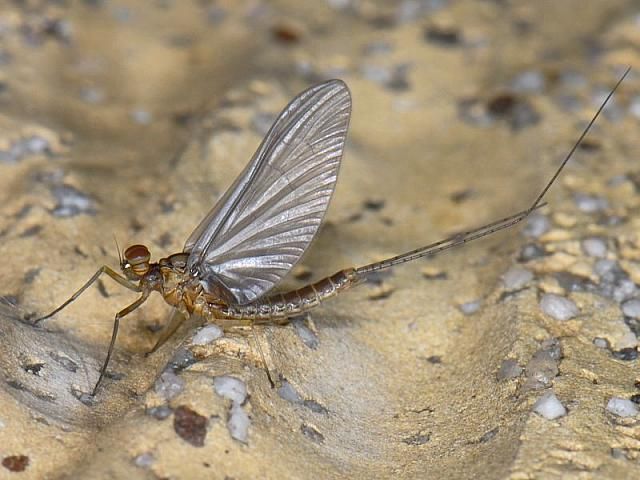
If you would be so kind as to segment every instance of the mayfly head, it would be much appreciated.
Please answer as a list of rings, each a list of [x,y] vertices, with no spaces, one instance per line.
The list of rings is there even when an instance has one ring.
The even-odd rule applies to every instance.
[[[150,269],[150,253],[146,246],[142,245],[132,245],[125,250],[123,259],[121,265],[121,269],[127,278],[132,281],[140,280]]]

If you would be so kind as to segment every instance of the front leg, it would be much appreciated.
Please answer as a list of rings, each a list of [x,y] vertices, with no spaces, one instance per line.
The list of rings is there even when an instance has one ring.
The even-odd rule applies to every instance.
[[[63,309],[77,298],[104,273],[123,286],[129,289],[137,292],[141,292],[141,287],[119,274],[108,266],[104,265],[103,264],[87,282],[66,301],[58,307],[48,314],[33,320],[33,324],[36,325],[40,322],[51,317]]]
[[[135,310],[145,302],[149,296],[149,291],[143,291],[141,297],[131,304],[116,314],[110,343],[106,358],[100,372],[99,378],[92,392],[92,396],[94,396],[105,374],[109,362],[112,355],[118,332],[120,319]]]

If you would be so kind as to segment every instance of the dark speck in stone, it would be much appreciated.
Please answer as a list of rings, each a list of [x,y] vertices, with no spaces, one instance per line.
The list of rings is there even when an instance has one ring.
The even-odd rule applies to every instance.
[[[589,290],[593,289],[594,285],[587,279],[583,277],[567,272],[559,272],[554,274],[554,276],[562,288],[569,292],[580,292]]]
[[[618,351],[614,351],[613,354],[614,358],[624,361],[635,361],[638,357],[638,353],[637,348],[633,347],[625,348]]]
[[[425,358],[428,363],[435,364],[442,364],[442,357],[438,355],[433,355]]]
[[[283,24],[279,24],[281,25],[276,25],[271,28],[271,33],[274,39],[279,43],[285,45],[293,45],[299,43],[301,39],[301,33],[296,28],[289,25]]]
[[[356,212],[349,216],[346,220],[349,223],[354,223],[362,219],[362,215],[363,216],[361,212]]]
[[[521,129],[535,124],[539,122],[540,116],[535,110],[529,101],[521,97],[513,95],[512,93],[504,92],[496,95],[488,100],[487,105],[487,110],[490,115],[496,118],[501,118],[507,121],[513,130],[517,131]]]
[[[311,399],[307,399],[303,401],[303,405],[315,413],[326,414],[328,413],[328,409],[316,401]]]
[[[425,40],[430,43],[445,47],[454,47],[460,45],[462,37],[459,30],[454,27],[443,27],[435,25],[432,25],[425,28],[424,35]]]
[[[599,140],[586,138],[581,141],[579,146],[580,150],[587,152],[591,152],[600,150],[602,147],[601,143],[598,141]]]
[[[97,283],[97,287],[100,294],[105,298],[109,298],[109,295],[104,283],[100,278]]]
[[[32,210],[33,206],[29,204],[22,206],[22,208],[15,214],[15,219],[22,219],[26,217],[30,212]]]
[[[309,425],[303,423],[300,428],[303,435],[308,438],[312,441],[316,443],[324,443],[324,436],[315,428]]]
[[[45,366],[45,364],[41,362],[36,362],[34,363],[30,363],[26,365],[23,366],[23,368],[26,372],[39,377],[42,370]]]
[[[408,78],[408,74],[410,66],[409,64],[401,64],[395,66],[392,70],[390,79],[387,81],[386,86],[389,90],[400,92],[402,91],[406,91],[410,89],[410,84]]]
[[[385,204],[385,200],[383,199],[367,199],[364,203],[364,208],[368,210],[374,211],[378,211],[384,208]]]
[[[73,396],[78,400],[85,405],[90,407],[95,404],[95,398],[89,394],[81,391],[74,387],[71,387],[70,391]]]
[[[175,374],[176,373],[198,362],[191,351],[187,349],[181,348],[174,355],[168,364],[168,368],[172,370]]]
[[[430,434],[416,434],[402,439],[402,442],[408,445],[415,446],[419,446],[427,443],[430,439]]]
[[[388,29],[392,28],[395,24],[395,20],[393,16],[389,15],[380,14],[373,17],[369,20],[369,24],[374,28],[379,29]]]
[[[543,247],[537,244],[531,244],[524,245],[521,250],[518,259],[519,262],[527,262],[539,258],[546,256],[547,254]]]
[[[517,103],[517,99],[514,95],[507,93],[501,93],[491,98],[487,103],[487,109],[490,114],[496,116],[505,116],[511,113]]]
[[[40,268],[36,267],[29,270],[24,274],[24,283],[27,284],[31,284],[40,272]]]
[[[25,238],[37,235],[42,229],[42,225],[34,225],[28,228],[20,234],[20,237]]]
[[[365,275],[366,281],[372,284],[377,285],[381,285],[385,280],[389,278],[393,275],[393,271],[390,269],[384,269],[386,270],[381,270],[374,272],[369,273]]]
[[[173,412],[173,411],[170,407],[165,405],[160,406],[152,407],[146,410],[146,413],[151,416],[158,420],[163,420],[169,417]]]
[[[165,200],[161,200],[160,202],[160,206],[162,213],[170,213],[174,211],[175,210],[175,206],[173,202],[170,202]]]
[[[105,373],[105,377],[110,379],[112,380],[119,381],[125,378],[126,376],[124,373],[120,372],[106,371]]]
[[[452,193],[449,197],[452,202],[458,204],[463,202],[471,198],[475,193],[476,192],[472,189],[465,189]]]
[[[169,246],[171,245],[172,239],[172,235],[168,232],[164,232],[156,242],[161,248],[165,249]]]
[[[144,225],[140,223],[137,219],[132,219],[130,223],[130,227],[133,231],[133,232],[137,233],[143,230],[144,226]]]
[[[203,447],[207,433],[208,419],[204,416],[186,406],[178,406],[174,413],[174,430],[177,434],[180,437],[190,444],[196,447]]]
[[[485,443],[493,439],[497,435],[499,431],[499,427],[495,427],[495,428],[487,432],[480,437],[479,442],[480,443]]]

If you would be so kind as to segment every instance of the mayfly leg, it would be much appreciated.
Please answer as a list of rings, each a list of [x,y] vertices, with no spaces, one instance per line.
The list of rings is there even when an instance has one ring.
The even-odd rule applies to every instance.
[[[434,243],[388,259],[360,267],[355,269],[355,273],[358,280],[369,273],[401,264],[423,257],[433,256],[441,252],[483,237],[504,229],[512,227],[529,217],[532,212],[543,206],[542,200],[544,196],[555,182],[564,168],[584,139],[612,96],[625,78],[631,69],[629,66],[609,93],[560,164],[551,178],[529,207],[525,210],[500,220],[486,224],[474,230],[455,235]]]
[[[142,287],[131,282],[126,278],[122,276],[106,265],[104,265],[98,269],[90,279],[67,300],[59,306],[49,313],[43,316],[39,317],[32,321],[34,325],[53,316],[59,312],[75,300],[90,286],[99,278],[102,273],[106,274],[121,285],[133,291],[140,292]]]
[[[276,384],[275,384],[268,364],[261,345],[258,336],[256,332],[257,325],[252,325],[251,330],[256,346],[264,366],[265,371],[269,382],[271,386],[271,388],[275,388]],[[264,327],[264,333],[266,333],[266,324]]]
[[[142,305],[146,301],[149,296],[150,292],[145,290],[139,298],[131,304],[117,313],[115,316],[111,339],[106,357],[101,368],[99,377],[92,392],[92,396],[94,397],[103,379],[113,352],[118,332],[120,319],[127,315]]]

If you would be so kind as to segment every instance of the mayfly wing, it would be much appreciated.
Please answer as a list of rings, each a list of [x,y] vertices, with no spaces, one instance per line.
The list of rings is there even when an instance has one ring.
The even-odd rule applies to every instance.
[[[259,298],[281,281],[302,256],[318,231],[334,190],[338,174],[351,112],[351,97],[347,86],[341,80],[332,80],[310,88],[299,95],[282,111],[248,165],[187,240],[184,251],[189,253],[189,270],[207,285],[222,285],[238,304],[247,304]]]

